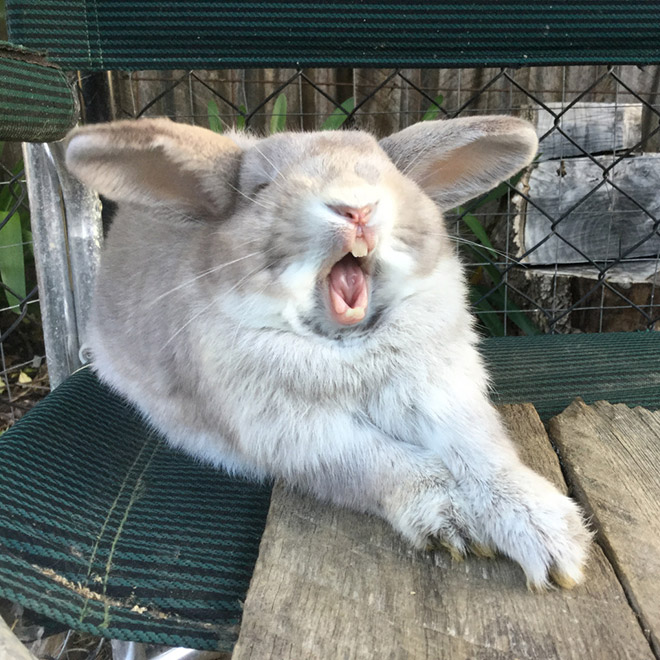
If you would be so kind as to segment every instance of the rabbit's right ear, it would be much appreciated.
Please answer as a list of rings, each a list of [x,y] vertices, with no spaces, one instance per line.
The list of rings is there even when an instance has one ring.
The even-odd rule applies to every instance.
[[[113,201],[155,205],[180,206],[218,215],[233,201],[233,185],[238,173],[241,150],[231,139],[202,128],[176,123],[166,119],[143,119],[91,125],[74,129],[67,138],[66,163],[71,172],[85,184]]]
[[[443,210],[452,208],[486,192],[513,175],[531,162],[538,147],[538,140],[533,126],[528,122],[514,117],[502,116],[475,116],[463,118],[423,122],[411,126],[381,140],[380,145],[400,170],[420,185],[436,202]]]

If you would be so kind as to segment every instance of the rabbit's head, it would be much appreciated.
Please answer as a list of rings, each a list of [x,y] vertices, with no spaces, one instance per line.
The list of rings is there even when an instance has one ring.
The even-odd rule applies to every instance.
[[[153,217],[153,222],[188,224],[191,232],[207,231],[206,253],[197,266],[210,296],[215,296],[222,311],[245,325],[336,337],[362,332],[376,325],[386,310],[425,286],[441,260],[452,254],[442,221],[442,210],[452,208],[504,181],[531,161],[537,146],[536,134],[529,123],[510,117],[478,117],[420,123],[379,141],[367,133],[356,131],[278,134],[262,139],[235,133],[226,136],[162,119],[120,122],[79,128],[70,136],[66,164],[86,184],[119,203],[125,215],[133,206]]]

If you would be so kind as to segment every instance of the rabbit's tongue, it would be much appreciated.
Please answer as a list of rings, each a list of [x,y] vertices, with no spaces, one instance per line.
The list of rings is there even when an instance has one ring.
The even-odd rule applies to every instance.
[[[368,300],[368,292],[366,278],[364,273],[353,256],[349,254],[333,266],[330,272],[329,281],[330,308],[333,319],[337,322],[344,325],[351,325],[359,322],[365,317]]]

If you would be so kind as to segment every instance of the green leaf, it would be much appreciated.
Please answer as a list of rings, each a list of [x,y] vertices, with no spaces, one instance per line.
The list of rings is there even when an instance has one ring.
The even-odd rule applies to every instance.
[[[482,303],[486,302],[491,309],[499,310],[505,314],[507,319],[515,325],[527,335],[536,335],[541,334],[540,330],[528,316],[525,312],[522,311],[510,297],[506,297],[502,289],[499,288],[489,293],[488,298],[482,301]],[[485,294],[489,289],[476,285],[471,290],[471,297],[474,296],[473,300],[477,299]],[[477,307],[479,310],[481,303]]]
[[[25,298],[27,287],[25,272],[25,256],[23,232],[25,228],[29,227],[29,214],[25,209],[18,207],[0,231],[0,281],[9,287],[21,297]],[[20,196],[21,192],[20,183],[16,182],[12,185],[2,186],[0,192],[0,222],[4,221]],[[20,313],[17,305],[21,301],[4,289],[8,305],[15,306],[14,311]],[[17,175],[23,168],[23,163],[21,159],[12,169],[12,174]]]
[[[444,99],[443,95],[437,95],[434,100],[434,104],[426,111],[421,120],[422,121],[428,121],[437,119],[437,117],[440,111],[440,107]]]
[[[25,263],[21,221],[19,214],[15,212],[0,231],[0,278],[3,284],[9,287],[23,299],[26,295]],[[18,305],[20,300],[5,290],[5,295],[9,306],[14,306],[14,312],[19,313]],[[0,207],[0,220],[6,218],[12,206]]]
[[[475,245],[465,244],[461,244],[467,249],[473,253],[479,260],[479,264],[487,273],[490,277],[493,284],[499,284],[502,280],[501,274],[497,267],[490,262],[491,257],[487,255],[485,250]]]
[[[219,113],[219,108],[215,100],[212,99],[208,101],[207,107],[207,111],[209,124],[209,128],[213,131],[217,133],[223,133],[224,127],[221,119]]]
[[[270,132],[273,134],[285,130],[287,114],[287,100],[285,94],[283,93],[279,95],[274,104],[270,124]]]
[[[477,303],[482,294],[479,286],[470,288],[470,297],[477,316],[491,336],[504,336],[504,326],[497,313],[485,298]]]
[[[466,212],[464,208],[459,207],[455,210],[461,217],[462,220],[477,239],[486,249],[491,259],[496,259],[496,253],[492,244],[485,230],[477,218],[473,214]]]
[[[32,233],[30,229],[30,218],[29,213],[19,208],[19,215],[21,219],[22,233],[22,237],[25,249],[33,258],[34,252],[33,237]]]
[[[525,172],[522,170],[508,180],[503,182],[474,204],[470,205],[471,211],[474,211],[489,201],[493,201],[501,198],[505,196],[512,186],[515,188]]]
[[[320,130],[336,130],[340,128],[347,119],[350,112],[352,112],[355,106],[355,102],[354,97],[350,97],[343,102],[339,107],[335,108],[328,118],[324,122]]]
[[[506,311],[506,315],[509,320],[527,335],[537,335],[542,333],[531,319],[522,311],[510,297],[505,298],[504,292],[499,288],[489,295],[489,300],[497,307]]]
[[[239,107],[240,114],[236,117],[236,129],[239,131],[244,131],[246,127],[246,123],[247,109],[242,103]]]

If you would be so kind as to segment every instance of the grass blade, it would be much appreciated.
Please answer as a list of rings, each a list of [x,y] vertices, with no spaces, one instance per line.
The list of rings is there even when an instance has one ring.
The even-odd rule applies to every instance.
[[[484,247],[491,259],[496,259],[497,256],[493,246],[485,230],[477,218],[472,214],[466,212],[464,208],[458,207],[457,212],[461,214],[461,219],[477,239]]]
[[[209,124],[209,128],[213,131],[217,133],[223,133],[223,124],[219,114],[219,109],[217,103],[212,99],[208,101],[207,107],[207,111]]]
[[[246,128],[246,124],[247,108],[242,103],[239,107],[240,114],[236,117],[236,131],[244,131]]]
[[[444,99],[443,95],[437,95],[433,101],[434,105],[433,105],[426,111],[421,120],[422,121],[429,121],[437,119],[438,115],[440,111],[440,107]]]
[[[509,296],[505,299],[504,293],[501,288],[492,292],[488,298],[496,309],[500,309],[506,314],[506,318],[515,325],[527,335],[535,335],[542,334],[540,330],[528,316],[525,312],[523,312]]]
[[[343,102],[339,107],[335,108],[328,118],[323,123],[320,130],[336,130],[340,128],[347,119],[350,112],[352,112],[355,106],[355,102],[354,97],[350,97]]]
[[[15,212],[0,232],[0,278],[3,284],[10,288],[22,299],[26,296],[25,262],[21,220],[19,213]],[[19,313],[18,305],[21,301],[5,289],[5,294],[8,305],[14,307],[14,312]],[[11,206],[0,207],[0,219],[4,219],[11,210]]]
[[[287,99],[285,94],[280,94],[274,104],[270,124],[270,132],[272,134],[284,131],[286,126],[287,112]]]
[[[479,287],[471,287],[470,292],[470,297],[473,307],[478,318],[491,336],[504,336],[504,326],[496,310],[490,305],[487,299],[480,300],[482,294]]]

